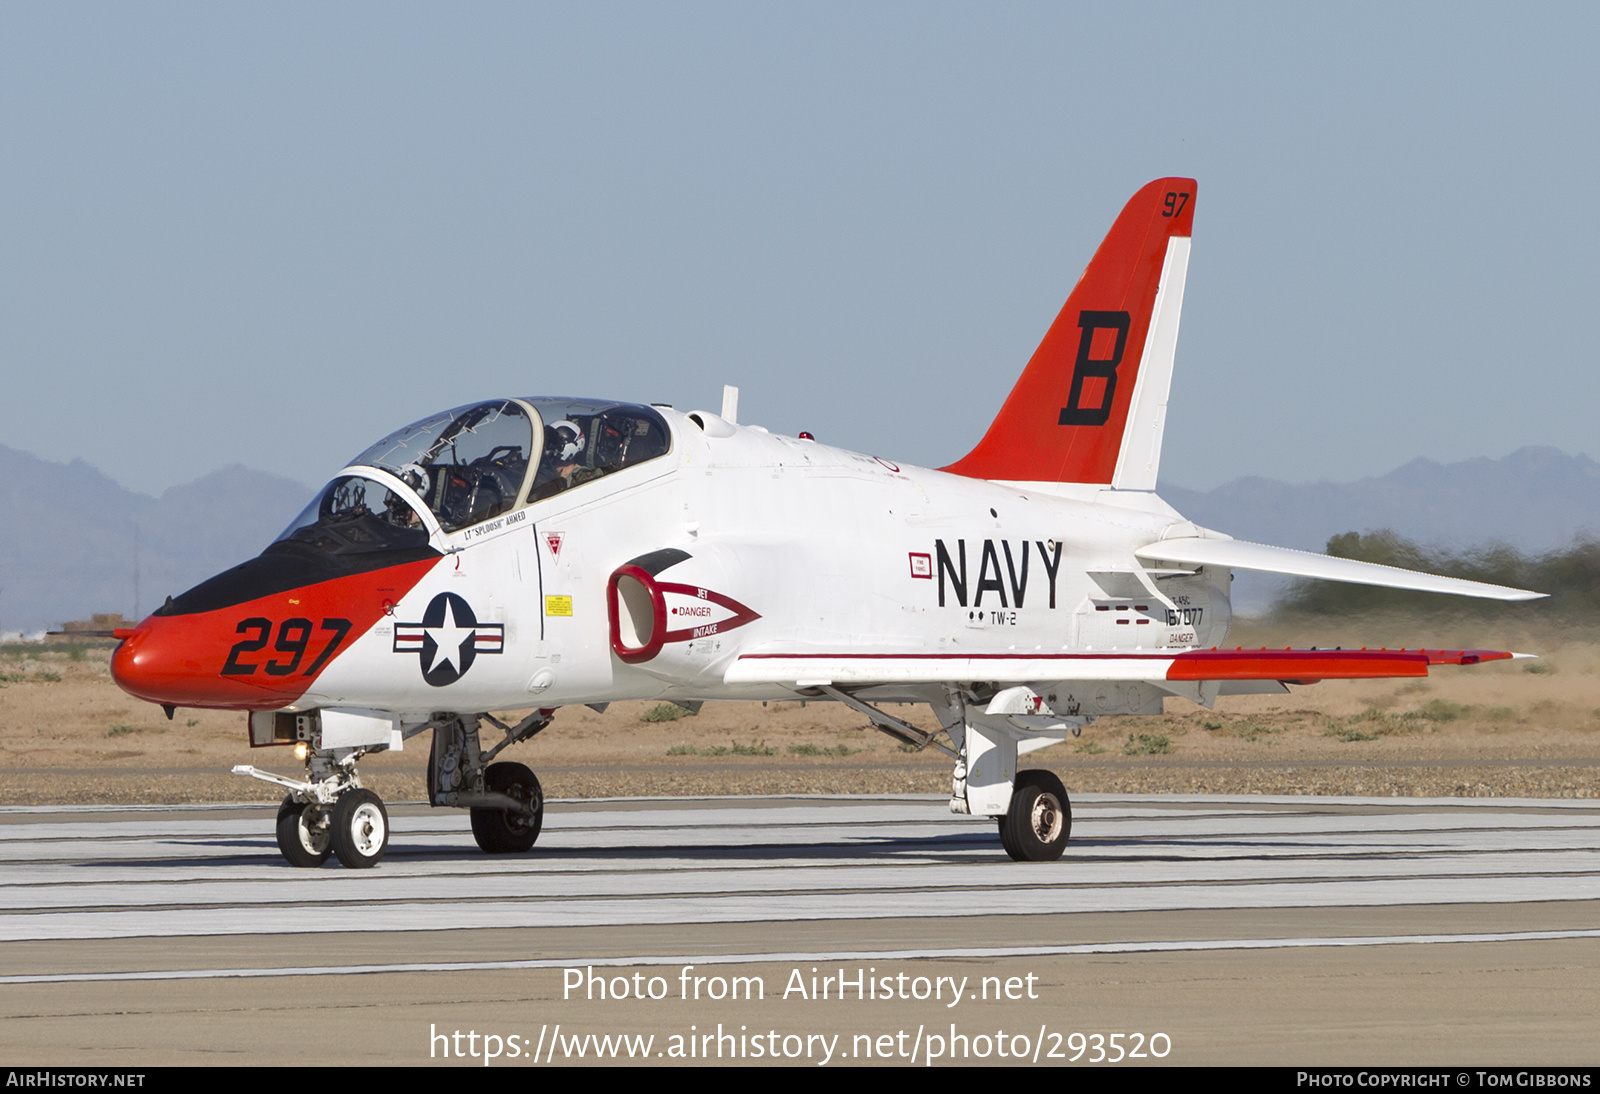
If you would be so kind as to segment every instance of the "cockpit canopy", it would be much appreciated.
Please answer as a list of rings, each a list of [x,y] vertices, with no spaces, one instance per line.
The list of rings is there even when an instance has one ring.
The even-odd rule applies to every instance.
[[[428,527],[410,494],[414,494],[448,534],[668,453],[671,437],[663,417],[650,407],[588,400],[541,398],[494,400],[443,411],[405,427],[365,450],[351,461],[351,467],[374,467],[390,473],[410,490],[404,492],[376,479],[354,474],[337,477],[280,536],[335,554],[402,548],[428,542]]]
[[[501,400],[462,407],[436,414],[397,431],[356,456],[351,464],[378,467],[391,472],[422,498],[447,533],[492,517],[517,506],[534,446],[536,416],[516,400]]]
[[[665,455],[670,450],[670,432],[658,411],[646,406],[566,399],[529,399],[542,419],[539,463],[529,481],[526,501],[537,502],[612,473]]]

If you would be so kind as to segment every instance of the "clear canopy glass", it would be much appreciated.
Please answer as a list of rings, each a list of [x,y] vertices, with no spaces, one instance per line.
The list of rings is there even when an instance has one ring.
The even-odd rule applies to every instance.
[[[545,398],[530,400],[543,420],[542,454],[527,497],[533,503],[568,489],[666,454],[670,448],[670,434],[662,416],[651,407],[584,400]]]
[[[428,546],[429,534],[421,516],[402,495],[374,479],[352,474],[334,479],[276,539],[275,543],[298,543],[329,555],[348,555]]]
[[[537,424],[517,400],[496,400],[452,409],[432,416],[397,431],[358,455],[351,463],[387,469],[417,492],[448,533],[493,517],[518,505],[535,445]]]
[[[398,430],[356,456],[350,465],[387,470],[416,493],[447,534],[668,453],[672,440],[663,416],[650,407],[589,400],[542,398],[486,401],[441,412]],[[335,478],[278,538],[338,555],[427,545],[427,523],[405,494],[371,477],[355,474]]]

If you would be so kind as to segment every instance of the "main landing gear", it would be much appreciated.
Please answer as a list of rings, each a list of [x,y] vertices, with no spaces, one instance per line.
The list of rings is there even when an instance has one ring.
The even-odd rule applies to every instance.
[[[1064,786],[1055,774],[1046,770],[1027,770],[1017,774],[1007,812],[997,818],[1002,845],[1013,860],[1034,862],[1053,861],[1061,857],[1069,840],[1071,825],[1070,801]]]
[[[471,824],[475,839],[482,850],[489,854],[526,852],[534,846],[542,827],[543,799],[541,786],[531,770],[519,763],[504,762],[491,765],[485,770],[484,783],[488,790],[509,796],[521,805],[522,809],[497,809],[490,807],[475,807],[471,809]]]
[[[1069,796],[1059,778],[1047,769],[1015,771],[1019,755],[1062,739],[1074,724],[1083,724],[1074,716],[1040,715],[1042,703],[1022,704],[1020,713],[1005,712],[1011,693],[996,695],[986,711],[977,707],[969,695],[952,687],[941,702],[933,703],[955,748],[946,747],[935,735],[896,718],[852,694],[827,684],[815,690],[866,715],[879,730],[919,750],[932,746],[955,758],[950,808],[955,813],[992,816],[997,821],[1002,845],[1012,860],[1031,862],[1055,861],[1062,856],[1070,836],[1071,812]]]
[[[493,854],[528,852],[534,845],[542,828],[544,801],[542,789],[532,770],[517,762],[491,762],[504,748],[532,737],[550,723],[552,711],[543,709],[511,727],[488,715],[439,714],[428,722],[405,731],[406,736],[433,729],[427,779],[430,805],[470,808],[473,837],[483,851]],[[370,868],[380,863],[388,847],[390,827],[387,811],[378,794],[361,786],[354,764],[369,751],[383,751],[387,745],[323,749],[319,719],[305,718],[306,736],[296,747],[306,756],[307,779],[298,781],[241,764],[233,771],[280,785],[290,791],[277,812],[276,833],[278,848],[289,865],[306,868],[321,867],[332,854],[346,868]],[[502,731],[505,737],[491,748],[481,747],[480,726],[484,721]]]
[[[979,710],[961,694],[953,694],[945,704],[946,728],[960,750],[952,775],[951,812],[992,816],[996,821],[1003,848],[1015,862],[1045,862],[1058,860],[1064,852],[1071,832],[1071,806],[1065,787],[1054,773],[1042,769],[1016,770],[1019,755],[1047,745],[1070,730],[1071,723],[1063,717],[1003,713],[1001,695],[989,703],[989,710]]]
[[[541,785],[530,768],[516,762],[489,762],[510,744],[531,738],[550,723],[552,711],[539,711],[512,728],[486,714],[456,717],[435,726],[428,781],[430,803],[436,806],[469,806],[474,838],[484,852],[492,854],[527,852],[534,846],[542,828],[544,801]],[[505,733],[504,740],[488,751],[480,749],[479,722],[486,721]]]

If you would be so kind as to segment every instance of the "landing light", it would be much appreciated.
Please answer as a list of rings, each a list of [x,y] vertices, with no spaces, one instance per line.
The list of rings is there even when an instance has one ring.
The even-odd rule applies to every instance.
[[[309,754],[309,747],[306,742],[301,741],[295,744],[294,749],[294,754],[296,759],[302,762],[306,760]]]

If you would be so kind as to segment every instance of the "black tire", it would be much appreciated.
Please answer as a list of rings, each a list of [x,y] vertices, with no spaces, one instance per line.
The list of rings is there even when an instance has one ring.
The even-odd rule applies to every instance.
[[[488,790],[502,792],[531,805],[533,812],[531,818],[506,810],[474,806],[470,811],[473,834],[480,848],[490,854],[527,852],[534,846],[542,829],[543,803],[542,788],[532,771],[521,763],[503,762],[490,765],[485,772],[485,785]]]
[[[369,868],[381,861],[387,848],[389,827],[386,810],[380,798],[370,790],[356,789],[345,792],[338,800],[332,810],[332,850],[346,868]]]
[[[1008,815],[1002,815],[995,818],[998,823],[999,836],[1004,849],[1010,858],[1017,861],[1024,861],[1026,856],[1015,846],[1010,827],[1010,819]],[[1013,803],[1016,801],[1015,796],[1020,788],[1014,788],[1013,795]]]
[[[276,824],[276,836],[279,849],[283,856],[293,867],[316,868],[323,865],[331,853],[331,833],[326,809],[319,805],[305,805],[288,796],[279,807]]]
[[[1063,853],[1070,835],[1071,823],[1070,801],[1063,785],[1056,775],[1046,770],[1021,771],[1015,779],[1010,807],[1001,824],[1001,841],[1009,856],[1016,861],[1044,862],[1058,860]]]

